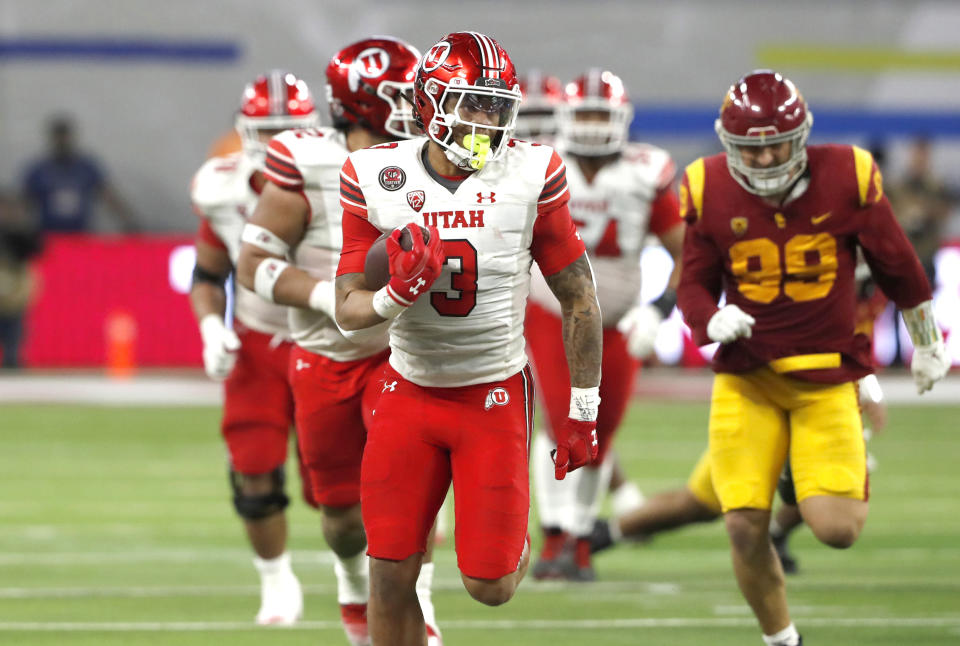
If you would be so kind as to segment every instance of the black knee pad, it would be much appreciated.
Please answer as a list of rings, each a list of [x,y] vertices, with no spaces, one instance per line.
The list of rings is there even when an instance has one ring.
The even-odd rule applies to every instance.
[[[792,476],[792,472],[789,461],[785,465],[778,481],[777,489],[782,500],[786,504],[796,506],[797,502],[796,492]]]
[[[259,520],[281,512],[289,505],[290,499],[285,493],[285,472],[282,465],[270,473],[272,484],[272,489],[269,493],[256,495],[248,495],[243,493],[241,486],[242,475],[232,470],[229,471],[229,480],[234,493],[233,502],[238,515],[247,520]]]

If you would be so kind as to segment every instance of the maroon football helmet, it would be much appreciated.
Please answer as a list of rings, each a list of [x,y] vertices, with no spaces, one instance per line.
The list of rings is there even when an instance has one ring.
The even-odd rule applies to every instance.
[[[264,167],[267,143],[261,140],[259,131],[279,131],[294,128],[318,126],[319,121],[312,96],[305,82],[293,74],[283,70],[271,70],[246,85],[241,100],[241,107],[235,121],[235,127],[241,137],[244,152],[259,169]]]
[[[448,35],[433,46],[422,58],[416,75],[414,99],[416,119],[428,136],[444,149],[448,160],[462,168],[479,170],[484,164],[501,157],[516,125],[517,113],[522,97],[514,66],[504,49],[493,38],[477,32],[456,32]],[[469,114],[482,112],[496,117],[496,123],[469,121]],[[455,130],[459,131],[459,140],[455,140]]]
[[[603,156],[621,152],[629,140],[629,128],[633,118],[634,110],[621,79],[610,71],[594,68],[566,85],[563,102],[558,111],[560,147],[572,153],[585,156]]]
[[[414,78],[420,54],[413,46],[401,40],[386,36],[375,36],[349,45],[335,54],[326,69],[328,103],[335,126],[340,127],[356,124],[382,136],[406,139],[420,134],[414,120],[411,102]]]
[[[539,69],[530,69],[524,77],[519,79],[520,88],[523,96],[516,121],[515,136],[521,139],[535,140],[541,138],[550,138],[556,135],[557,130],[556,113],[564,95],[563,83],[556,77],[542,74]]]
[[[779,74],[769,70],[757,70],[739,79],[726,93],[714,128],[726,150],[727,163],[732,176],[749,192],[760,195],[774,195],[783,191],[803,172],[807,164],[806,143],[813,121],[812,115],[799,91],[792,82]],[[789,141],[791,145],[789,161],[774,167],[754,168],[744,163],[740,148],[748,146],[769,146]]]

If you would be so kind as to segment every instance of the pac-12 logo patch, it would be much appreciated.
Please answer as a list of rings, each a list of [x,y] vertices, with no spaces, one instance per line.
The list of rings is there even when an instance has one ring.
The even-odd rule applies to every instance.
[[[492,389],[488,392],[484,406],[485,410],[489,410],[494,406],[506,406],[509,402],[509,394],[503,387],[498,387]]]
[[[388,191],[395,191],[401,188],[405,183],[405,173],[401,168],[394,166],[390,166],[381,170],[379,176],[379,182],[382,188]]]
[[[420,212],[425,202],[425,192],[422,190],[416,190],[407,193],[406,197],[409,205],[416,212]]]

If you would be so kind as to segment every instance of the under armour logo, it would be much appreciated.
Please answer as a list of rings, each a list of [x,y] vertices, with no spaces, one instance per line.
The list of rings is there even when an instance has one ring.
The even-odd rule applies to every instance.
[[[396,380],[390,383],[384,382],[382,392],[388,392],[386,391],[394,392],[398,383]]]
[[[304,361],[298,358],[294,369],[298,371],[311,367],[311,364]]]
[[[488,200],[491,204],[496,202],[495,196],[495,192],[490,192],[488,196],[484,196],[482,192],[477,192],[477,203],[480,204],[484,203],[484,200]]]
[[[420,293],[420,288],[426,285],[426,281],[421,278],[418,278],[416,284],[409,289],[410,293],[416,296]]]

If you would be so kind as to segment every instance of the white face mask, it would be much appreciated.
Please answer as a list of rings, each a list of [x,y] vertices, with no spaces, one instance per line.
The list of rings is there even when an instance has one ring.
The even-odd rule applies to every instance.
[[[427,125],[429,137],[445,149],[445,155],[452,163],[466,170],[480,170],[485,164],[501,157],[514,130],[521,98],[519,91],[492,87],[448,87],[441,96],[440,106],[435,106],[435,115],[431,123]],[[447,135],[441,139],[437,135],[443,127]]]
[[[622,151],[629,141],[629,128],[634,116],[633,105],[627,104],[612,106],[603,99],[590,98],[577,105],[565,104],[558,109],[558,133],[561,147],[568,152],[585,156],[600,156],[612,154]],[[577,112],[602,112],[608,115],[607,120],[586,120],[577,118]]]
[[[726,151],[728,169],[736,181],[747,191],[760,196],[770,196],[783,192],[803,173],[807,164],[806,144],[812,124],[812,115],[808,111],[806,121],[800,126],[788,132],[764,136],[765,137],[735,135],[724,129],[719,118],[715,123],[715,129]],[[772,167],[758,168],[747,165],[743,159],[740,147],[777,144],[790,141],[791,151],[789,159],[783,163]]]
[[[241,114],[236,117],[235,128],[241,137],[243,152],[258,170],[264,170],[268,142],[262,141],[259,136],[260,130],[271,130],[280,131],[290,129],[316,127],[320,125],[319,116],[315,112],[308,115],[299,116],[281,115],[262,117],[251,117]]]

